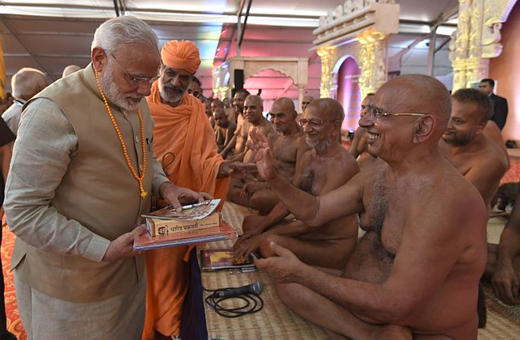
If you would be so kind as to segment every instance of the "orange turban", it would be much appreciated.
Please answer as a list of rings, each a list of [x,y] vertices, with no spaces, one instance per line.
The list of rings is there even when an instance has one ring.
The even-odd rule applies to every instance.
[[[194,74],[198,69],[201,63],[199,51],[195,43],[184,40],[180,42],[175,39],[164,44],[161,51],[162,62],[169,68],[182,69]]]

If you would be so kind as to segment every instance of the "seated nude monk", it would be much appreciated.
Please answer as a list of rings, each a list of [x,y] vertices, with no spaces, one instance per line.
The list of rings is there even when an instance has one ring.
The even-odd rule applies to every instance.
[[[360,125],[367,129],[369,152],[380,159],[338,189],[316,197],[297,188],[277,173],[267,141],[261,137],[252,137],[251,147],[255,150],[258,171],[294,215],[306,225],[318,227],[338,218],[359,213],[361,227],[367,231],[354,250],[344,271],[333,273],[304,264],[290,251],[271,241],[270,246],[278,256],[254,261],[257,267],[264,270],[276,280],[278,294],[285,304],[308,320],[322,326],[332,339],[415,339],[419,340],[442,339],[460,340],[477,339],[478,316],[477,311],[478,284],[486,264],[486,232],[487,210],[479,191],[461,175],[439,151],[438,141],[446,130],[451,108],[451,98],[446,88],[436,78],[420,75],[407,75],[391,79],[379,89],[365,115],[360,120]]]
[[[296,112],[293,101],[285,96],[274,101],[269,117],[273,127],[277,134],[277,138],[273,142],[273,148],[278,169],[282,175],[291,180],[294,178],[296,164],[298,159],[301,154],[309,148],[305,141],[300,127],[296,121]],[[279,201],[277,197],[270,190],[266,182],[258,178],[248,178],[242,187],[241,192],[242,198],[248,197],[249,199],[247,204],[264,213],[269,213],[272,209]],[[250,161],[249,155],[247,160]]]
[[[227,147],[233,138],[236,127],[236,123],[230,122],[225,112],[224,108],[217,108],[214,114],[216,140],[219,152],[220,154],[223,149]]]
[[[255,251],[261,246],[262,255],[266,257],[273,255],[268,242],[273,241],[291,250],[305,263],[312,265],[340,269],[344,269],[349,256],[357,243],[358,229],[357,219],[355,215],[343,217],[329,222],[318,229],[306,225],[298,220],[283,220],[289,213],[286,206],[281,202],[266,216],[247,216],[243,223],[244,234],[235,245],[235,256],[243,256]],[[344,116],[343,108],[338,102],[332,99],[319,99],[312,102],[307,108],[300,120],[305,136],[306,143],[311,147],[297,160],[295,177],[292,182],[295,186],[315,196],[321,195],[336,189],[344,184],[359,171],[356,161],[342,145],[337,142]]]
[[[235,203],[245,206],[251,207],[258,210],[263,213],[268,213],[278,202],[276,195],[272,194],[269,189],[265,187],[259,188],[260,190],[249,192],[249,190],[253,190],[254,182],[248,183],[241,179],[232,179],[228,194],[228,199]],[[262,99],[259,96],[251,95],[246,98],[244,105],[244,115],[251,128],[253,127],[257,129],[267,136],[270,141],[274,144],[277,137],[277,133],[270,122],[262,115],[263,107]],[[246,148],[245,152],[234,159],[238,161],[242,160],[245,164],[254,162],[254,155],[253,151]],[[294,176],[294,170],[295,156],[292,162],[292,169],[290,169],[290,176]],[[294,121],[295,131],[299,131],[296,123]],[[252,188],[248,189],[249,185]]]
[[[371,163],[377,159],[368,152],[368,138],[366,129],[362,127],[358,127],[354,134],[354,137],[351,144],[349,151],[352,155],[357,161],[360,168],[362,168],[366,165]],[[361,110],[360,115],[361,117],[366,113],[366,108],[369,104],[375,93],[369,93],[363,100],[361,106]]]
[[[242,157],[242,154],[245,152],[246,144],[249,132],[250,124],[244,117],[244,105],[246,97],[250,95],[248,91],[243,89],[239,89],[234,95],[233,102],[234,116],[232,117],[228,115],[229,121],[235,121],[237,125],[233,139],[230,144],[234,147],[229,146],[224,149],[221,153],[223,157],[228,158],[228,153],[234,154],[234,157]],[[234,160],[236,158],[229,158]]]
[[[215,122],[211,108],[212,99],[201,96],[200,98],[204,105],[205,109],[205,113],[208,118],[209,121],[212,128],[214,129],[215,127]]]
[[[441,151],[466,179],[472,183],[479,191],[490,210],[490,203],[498,189],[499,183],[508,168],[508,158],[496,143],[483,133],[489,118],[492,114],[492,105],[488,96],[475,89],[460,89],[452,95],[452,112],[447,129],[439,143]]]
[[[516,305],[520,304],[520,192],[517,196],[510,218],[502,232],[499,244],[488,244],[488,262],[485,274],[484,279],[490,280],[495,294],[500,300],[509,305]]]

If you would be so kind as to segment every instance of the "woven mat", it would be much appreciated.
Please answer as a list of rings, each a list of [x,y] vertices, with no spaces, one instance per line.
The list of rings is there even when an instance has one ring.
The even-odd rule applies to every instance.
[[[327,339],[326,335],[322,329],[306,321],[285,307],[278,297],[272,279],[265,274],[260,272],[235,274],[231,272],[223,271],[219,272],[202,272],[203,285],[209,289],[241,286],[246,285],[258,280],[262,281],[264,285],[264,291],[261,295],[264,301],[264,309],[258,313],[232,319],[225,318],[218,315],[205,304],[205,309],[208,332],[210,338],[233,340],[249,339],[254,340],[267,339],[314,340]],[[507,340],[520,339],[520,306],[514,307],[507,306],[498,301],[489,287],[484,286],[488,310],[488,320],[486,329],[479,330],[478,340]],[[226,202],[222,211],[223,218],[241,234],[241,226],[245,216],[255,214],[256,212],[232,203]],[[206,246],[212,249],[225,249],[233,247],[234,239],[221,242],[211,243]],[[240,301],[235,305],[230,304],[229,306],[239,307]]]
[[[264,290],[261,296],[264,301],[264,308],[258,313],[232,319],[221,317],[205,304],[205,310],[208,333],[211,338],[234,340],[276,339],[303,340],[312,340],[327,339],[325,333],[318,327],[309,323],[288,309],[279,299],[275,290],[273,280],[263,273],[258,272],[248,273],[235,273],[228,271],[221,271],[217,272],[202,272],[202,281],[205,288],[210,289],[244,286],[258,280],[264,284]],[[226,202],[222,211],[223,219],[235,228],[240,235],[242,231],[241,225],[245,216],[257,214],[256,211],[228,202]],[[213,249],[230,249],[236,240],[228,240],[220,242],[209,243],[206,248]],[[228,306],[237,307],[241,305],[239,301],[232,300]]]

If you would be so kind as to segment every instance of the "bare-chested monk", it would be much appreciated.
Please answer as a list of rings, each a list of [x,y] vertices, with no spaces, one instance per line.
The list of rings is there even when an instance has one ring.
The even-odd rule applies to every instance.
[[[208,118],[209,121],[212,128],[215,129],[215,122],[211,108],[212,99],[211,98],[207,98],[203,96],[202,95],[199,99],[202,101],[205,107],[205,113]]]
[[[306,107],[313,101],[316,99],[312,96],[308,95],[304,95],[302,99],[301,106],[301,113],[297,115],[297,118],[296,118],[298,121],[305,111]]]
[[[230,185],[228,194],[228,198],[233,202],[244,206],[248,206],[256,209],[264,213],[268,213],[278,202],[276,195],[272,194],[269,189],[262,190],[249,194],[247,191],[246,181],[239,179],[232,179]],[[263,115],[263,101],[259,96],[251,95],[246,98],[244,105],[244,115],[251,128],[253,127],[257,129],[267,136],[273,144],[278,136],[272,125]],[[241,160],[245,163],[253,163],[255,155],[252,150],[247,149],[242,155],[238,155],[235,160]]]
[[[367,232],[353,252],[343,273],[331,274],[304,264],[288,250],[273,242],[270,247],[280,256],[256,261],[256,266],[268,272],[278,283],[277,288],[280,298],[293,310],[307,319],[324,327],[332,339],[413,339],[426,339],[477,340],[477,306],[478,284],[486,263],[486,231],[487,209],[477,189],[454,168],[439,151],[438,141],[446,130],[451,108],[450,95],[444,86],[434,78],[420,75],[409,75],[392,79],[380,88],[360,124],[369,131],[369,152],[380,159],[365,171],[361,171],[342,187],[317,198],[298,189],[277,173],[272,162],[272,156],[265,140],[258,140],[250,146],[256,150],[257,168],[291,212],[308,226],[320,226],[332,220],[356,213],[361,213],[361,225]]]
[[[368,137],[366,131],[367,131],[364,127],[359,127],[355,132],[349,151],[357,161],[360,169],[376,160],[376,157],[372,156],[368,151]],[[370,92],[363,100],[361,105],[361,109],[360,116],[364,116],[367,107],[375,94]]]
[[[488,262],[484,278],[490,280],[495,294],[500,300],[509,305],[516,305],[520,304],[520,192],[516,198],[510,218],[502,232],[499,244],[488,244]]]
[[[302,115],[305,111],[305,110],[310,103],[316,99],[314,97],[309,95],[304,95],[306,96],[303,96],[301,105]]]
[[[490,203],[496,193],[500,181],[507,170],[508,161],[506,156],[497,144],[485,135],[483,131],[492,113],[492,105],[488,96],[475,89],[460,89],[452,95],[452,112],[448,127],[439,144],[443,153],[448,159],[479,191],[490,210]]]
[[[241,89],[235,93],[233,100],[233,106],[235,114],[237,126],[235,133],[234,139],[230,144],[234,145],[235,153],[237,155],[241,155],[245,150],[247,140],[249,131],[250,124],[244,117],[244,104],[246,97],[250,95],[250,94],[247,90]],[[231,151],[227,148],[223,150],[223,154],[226,155]],[[230,116],[230,121],[234,121],[231,118]]]
[[[303,262],[312,265],[340,269],[344,269],[347,261],[357,242],[358,228],[356,215],[349,216],[332,221],[318,229],[306,226],[301,221],[283,220],[290,213],[281,201],[267,216],[247,216],[243,223],[244,234],[235,245],[235,256],[243,256],[255,251],[262,245],[262,252],[264,256],[271,256],[272,252],[268,246],[271,240],[293,251]],[[359,171],[356,161],[342,145],[337,142],[344,116],[343,108],[338,102],[332,99],[318,99],[309,105],[300,121],[308,144],[311,148],[298,158],[296,166],[296,175],[293,181],[294,185],[316,196],[324,194],[340,187]]]
[[[296,163],[299,156],[308,149],[307,143],[305,141],[300,127],[296,121],[296,112],[294,104],[292,100],[283,96],[275,101],[269,114],[272,125],[277,134],[277,138],[273,142],[273,149],[277,168],[282,175],[290,180],[294,178]],[[250,206],[264,213],[269,213],[279,201],[277,197],[270,190],[266,182],[257,178],[248,178],[242,188],[241,193],[243,201],[241,204]],[[251,162],[253,157],[251,155],[247,161]]]
[[[232,139],[233,139],[234,133],[236,129],[236,123],[230,122],[227,116],[223,107],[221,108],[217,108],[214,114],[214,120],[216,125],[215,130],[216,140],[219,152],[222,154],[221,151],[228,146]]]
[[[510,161],[506,145],[505,144],[502,134],[498,126],[494,121],[490,120],[489,119],[484,129],[484,135],[485,135],[497,144],[504,153],[505,154],[507,159],[508,168],[509,170],[510,165]]]

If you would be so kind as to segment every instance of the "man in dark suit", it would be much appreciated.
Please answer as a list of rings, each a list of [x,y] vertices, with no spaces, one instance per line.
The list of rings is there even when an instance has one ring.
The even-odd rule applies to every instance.
[[[508,112],[508,104],[506,99],[502,97],[495,95],[493,91],[495,83],[493,79],[486,78],[481,80],[479,87],[480,91],[488,95],[493,103],[494,109],[494,113],[490,120],[494,121],[496,123],[500,130],[502,130],[506,123]]]

